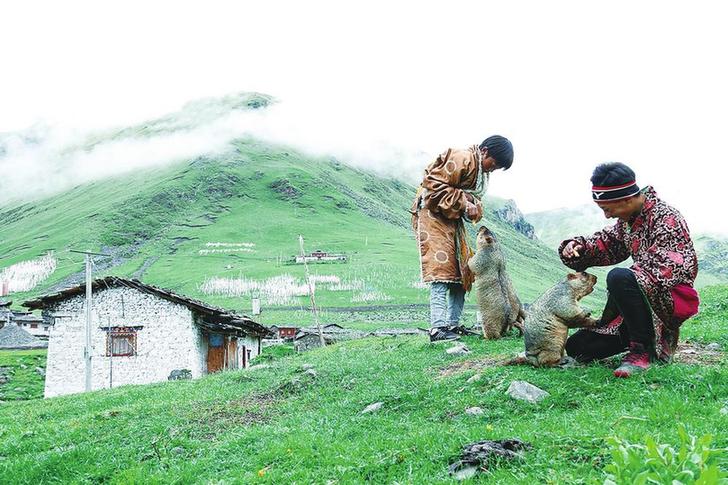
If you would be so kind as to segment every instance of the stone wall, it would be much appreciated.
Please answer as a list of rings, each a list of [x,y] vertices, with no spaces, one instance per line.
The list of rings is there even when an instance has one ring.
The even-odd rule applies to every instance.
[[[100,389],[129,384],[142,384],[167,380],[171,371],[177,369],[190,369],[194,379],[204,374],[206,367],[205,360],[206,356],[201,329],[194,324],[191,311],[186,307],[131,288],[120,287],[102,290],[93,295],[92,330],[92,390]],[[49,341],[45,397],[81,392],[85,391],[85,369],[84,356],[85,334],[85,296],[79,295],[54,305],[43,314],[54,318]],[[143,327],[137,331],[137,355],[106,357],[107,333],[104,329],[110,327]]]

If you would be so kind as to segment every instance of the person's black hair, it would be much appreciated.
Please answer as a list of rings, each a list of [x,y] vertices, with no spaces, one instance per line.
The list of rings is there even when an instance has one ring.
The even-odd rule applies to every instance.
[[[635,174],[633,170],[625,164],[618,162],[601,163],[594,169],[591,180],[593,186],[616,186],[635,181]]]
[[[505,137],[497,135],[493,135],[485,139],[479,146],[481,150],[486,149],[488,150],[488,156],[494,159],[499,168],[506,170],[512,166],[514,154],[512,143]]]

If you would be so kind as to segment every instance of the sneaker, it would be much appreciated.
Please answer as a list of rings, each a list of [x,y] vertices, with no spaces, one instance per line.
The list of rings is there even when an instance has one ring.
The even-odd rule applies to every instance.
[[[458,334],[454,332],[448,327],[435,327],[429,330],[429,334],[430,342],[449,341],[456,340],[460,338]]]
[[[463,325],[453,325],[449,327],[450,331],[457,334],[461,336],[474,335],[478,335],[480,334],[469,329]]]
[[[642,343],[634,342],[630,342],[629,351],[623,359],[621,364],[613,373],[615,377],[626,378],[637,373],[643,372],[650,367],[650,357],[648,351]]]

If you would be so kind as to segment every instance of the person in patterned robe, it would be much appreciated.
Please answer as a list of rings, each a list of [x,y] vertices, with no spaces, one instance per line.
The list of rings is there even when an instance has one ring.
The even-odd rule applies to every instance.
[[[559,254],[564,264],[577,271],[583,271],[589,267],[614,265],[631,257],[634,263],[628,268],[614,268],[607,275],[608,300],[598,327],[590,329],[581,329],[568,339],[566,345],[567,354],[582,362],[604,358],[627,350],[621,365],[613,372],[616,377],[625,377],[646,370],[654,360],[668,362],[676,349],[681,324],[698,311],[699,298],[693,286],[698,270],[697,258],[686,221],[678,211],[660,199],[651,186],[639,190],[632,168],[620,163],[610,163],[597,166],[592,177],[592,196],[607,218],[618,218],[616,223],[588,237],[574,237],[561,242]]]
[[[502,136],[495,135],[485,139],[480,145],[474,145],[466,149],[448,149],[429,164],[412,206],[412,223],[419,250],[422,282],[430,284],[430,341],[457,339],[462,329],[459,324],[466,292],[470,290],[474,277],[466,264],[473,253],[467,243],[464,223],[479,222],[483,213],[481,199],[490,173],[498,169],[508,169],[513,163],[513,150],[511,142]]]

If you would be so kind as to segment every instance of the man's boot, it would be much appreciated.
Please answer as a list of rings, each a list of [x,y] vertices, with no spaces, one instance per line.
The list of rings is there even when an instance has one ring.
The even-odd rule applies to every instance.
[[[644,344],[632,341],[629,345],[629,350],[623,359],[621,364],[613,373],[615,377],[626,378],[637,373],[643,372],[650,367],[650,356],[648,351]]]

